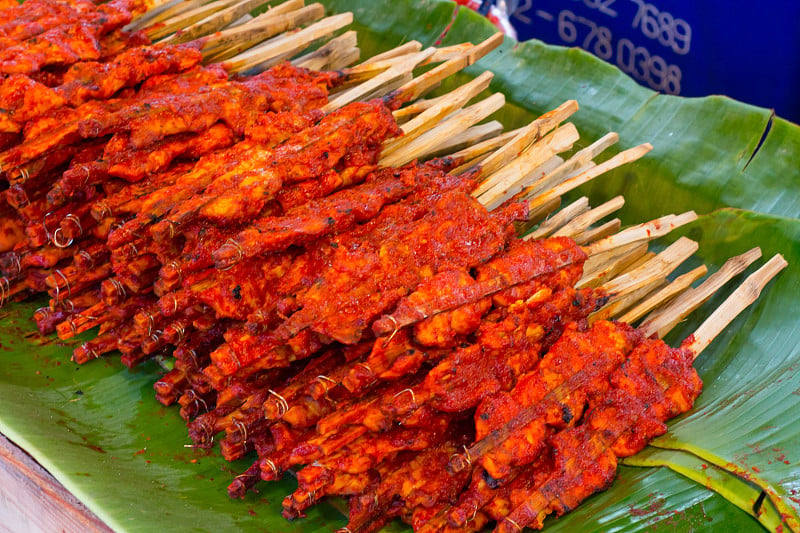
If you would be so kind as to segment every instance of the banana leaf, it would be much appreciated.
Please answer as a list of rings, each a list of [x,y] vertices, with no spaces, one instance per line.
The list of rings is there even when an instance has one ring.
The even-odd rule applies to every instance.
[[[747,532],[762,527],[757,520],[715,491],[713,482],[700,482],[705,468],[714,468],[725,481],[715,488],[733,486],[741,502],[764,491],[786,529],[796,528],[800,505],[800,427],[794,420],[800,401],[800,331],[793,313],[800,283],[800,189],[796,166],[800,158],[800,128],[763,110],[719,96],[691,99],[659,95],[640,87],[616,69],[581,51],[536,43],[507,43],[467,71],[466,77],[490,68],[495,74],[492,89],[505,93],[509,104],[497,115],[509,128],[519,125],[568,99],[577,99],[582,107],[573,120],[587,143],[609,130],[620,132],[620,149],[651,141],[656,148],[644,159],[581,189],[596,203],[622,193],[628,198],[622,220],[632,224],[666,213],[694,209],[703,216],[680,233],[700,241],[699,259],[713,271],[728,258],[758,244],[767,256],[781,252],[791,265],[696,361],[706,389],[693,410],[670,424],[670,433],[655,441],[647,456],[621,466],[614,485],[564,517],[546,522],[546,529],[572,531],[679,531],[715,527]],[[130,372],[112,358],[77,367],[69,361],[72,345],[32,335],[30,319],[37,302],[10,305],[0,323],[0,347],[6,353],[0,374],[0,431],[26,450],[116,531],[140,531],[167,527],[176,531],[329,531],[345,525],[345,517],[330,504],[317,505],[305,519],[289,524],[279,516],[281,498],[293,489],[293,480],[260,486],[243,500],[229,501],[224,487],[255,458],[248,457],[231,465],[214,454],[187,448],[186,430],[175,409],[162,407],[153,399],[152,384],[163,370],[152,361]],[[449,2],[432,0],[325,1],[330,12],[354,11],[363,57],[414,38],[426,45],[479,40],[495,31],[486,20]],[[693,331],[730,290],[709,301],[667,338],[673,345]],[[388,531],[408,531],[400,524],[391,524]]]

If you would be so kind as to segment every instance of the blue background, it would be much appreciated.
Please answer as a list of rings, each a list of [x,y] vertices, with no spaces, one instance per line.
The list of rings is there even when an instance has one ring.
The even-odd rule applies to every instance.
[[[639,25],[634,28],[632,24],[640,7],[634,0],[520,0],[508,2],[511,21],[518,33],[519,41],[537,38],[549,43],[580,47],[592,28],[587,24],[574,22],[573,15],[608,29],[612,35],[611,46],[615,55],[608,61],[616,64],[619,41],[626,38],[633,45],[645,48],[650,56],[660,56],[664,62],[680,69],[680,94],[684,96],[699,96],[711,94],[724,94],[739,100],[775,110],[778,116],[800,123],[800,1],[775,0],[757,3],[747,0],[642,0],[637,3],[652,4],[649,14],[668,12],[674,19],[683,19],[691,28],[690,51],[685,54],[676,53],[672,48],[646,36]],[[577,40],[568,43],[558,33],[558,15],[568,9],[565,20],[572,22],[577,30]],[[640,75],[638,81],[646,86],[658,85],[658,76],[649,82]],[[596,53],[597,38],[586,46],[590,52]],[[646,69],[639,65],[639,70],[645,73]]]

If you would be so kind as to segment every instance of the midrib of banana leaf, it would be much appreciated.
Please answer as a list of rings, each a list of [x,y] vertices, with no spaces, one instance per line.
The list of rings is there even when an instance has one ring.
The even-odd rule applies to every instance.
[[[687,452],[672,450],[664,450],[653,447],[649,447],[641,452],[624,460],[624,464],[633,466],[650,467],[666,466],[691,479],[701,485],[712,488],[716,492],[723,495],[729,501],[756,519],[769,530],[774,531],[783,527],[784,519],[779,511],[761,488],[741,478],[711,464],[704,463],[701,459]]]
[[[319,505],[308,519],[289,524],[279,517],[280,498],[291,490],[291,483],[265,485],[242,501],[228,501],[224,489],[231,478],[249,465],[248,459],[229,465],[218,457],[182,447],[189,441],[176,409],[162,408],[152,398],[152,384],[160,370],[151,363],[131,373],[117,363],[99,362],[79,367],[68,362],[71,347],[54,345],[34,346],[20,336],[33,327],[27,320],[36,304],[15,305],[1,324],[0,342],[7,355],[0,377],[0,429],[29,451],[115,529],[135,531],[161,527],[166,523],[174,530],[318,531],[339,528],[345,521],[331,506]],[[791,216],[796,214],[798,178],[795,168],[800,137],[797,126],[776,119],[757,154],[750,159],[770,118],[770,112],[721,98],[693,100],[658,96],[637,86],[620,72],[582,52],[533,43],[506,47],[470,69],[470,73],[493,69],[497,87],[508,95],[510,103],[500,115],[510,128],[572,97],[583,106],[574,119],[587,142],[610,130],[620,131],[623,148],[650,140],[657,148],[635,167],[623,169],[588,188],[596,202],[623,191],[628,199],[624,221],[638,222],[664,212],[694,209],[702,213],[727,205]],[[705,217],[686,232],[701,241],[701,257],[715,269],[728,257],[755,245],[784,254],[792,265],[767,290],[757,305],[737,320],[697,362],[706,387],[694,411],[671,425],[671,438],[690,443],[733,462],[743,457],[768,481],[785,492],[796,510],[798,437],[791,413],[800,396],[775,393],[756,405],[750,390],[775,391],[771,376],[800,362],[795,347],[800,340],[791,310],[796,299],[800,221],[728,210]],[[752,518],[714,493],[666,469],[622,468],[613,488],[591,498],[567,516],[546,522],[548,530],[593,531],[684,530],[718,526],[740,531],[758,526]],[[408,38],[432,45],[453,18],[454,5],[445,1],[326,2],[335,11],[354,9],[364,58]],[[731,435],[720,443],[700,419],[708,408],[722,410],[726,401],[738,395],[744,402],[733,415],[751,420],[744,430],[759,434],[761,450],[784,447],[789,464],[774,471],[772,458],[752,453],[747,441]],[[485,20],[461,9],[443,42],[476,41],[494,30]],[[742,358],[739,354],[755,343],[772,370],[759,372],[761,358]],[[784,371],[781,393],[800,388],[798,375]],[[670,337],[673,345],[700,323],[693,317]],[[694,315],[707,315],[720,298],[715,298]],[[701,128],[688,139],[675,137],[696,127]],[[718,417],[714,423],[724,429],[731,421]],[[395,523],[389,530],[405,530]]]

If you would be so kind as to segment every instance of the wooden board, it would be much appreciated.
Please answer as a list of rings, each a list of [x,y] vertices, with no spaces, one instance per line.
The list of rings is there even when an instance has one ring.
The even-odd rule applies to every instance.
[[[51,475],[28,455],[0,433],[0,531],[10,531],[31,533],[40,532],[108,532],[112,531],[67,490]]]

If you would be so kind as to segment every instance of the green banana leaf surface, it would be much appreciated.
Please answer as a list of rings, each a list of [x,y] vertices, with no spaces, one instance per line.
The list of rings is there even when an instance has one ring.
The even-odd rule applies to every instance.
[[[643,454],[621,466],[615,484],[560,519],[546,521],[546,530],[585,531],[677,531],[721,529],[752,531],[763,527],[784,531],[800,528],[800,422],[800,329],[796,313],[800,281],[800,161],[800,127],[773,116],[771,112],[718,96],[690,99],[660,95],[639,86],[616,69],[582,51],[529,42],[520,44],[507,40],[502,47],[442,86],[441,91],[487,69],[496,73],[491,90],[504,92],[508,103],[496,116],[509,128],[519,126],[568,99],[577,99],[582,109],[573,118],[585,145],[611,130],[620,133],[620,150],[648,141],[656,148],[643,159],[580,189],[594,204],[624,193],[623,224],[635,224],[666,213],[696,210],[701,218],[678,233],[700,241],[695,267],[702,260],[713,273],[728,257],[760,245],[766,258],[780,252],[791,265],[766,288],[757,303],[740,315],[695,362],[706,388],[692,411],[670,422],[670,431]],[[0,321],[0,347],[4,353],[0,374],[0,431],[26,450],[112,528],[119,531],[150,531],[168,527],[171,531],[333,531],[347,522],[335,506],[323,502],[310,511],[307,518],[290,523],[280,517],[281,500],[295,486],[292,480],[260,485],[243,500],[229,501],[225,488],[234,476],[246,470],[254,457],[228,464],[215,453],[192,449],[176,408],[163,407],[154,400],[152,386],[163,370],[152,361],[130,372],[112,357],[78,367],[68,359],[75,345],[34,335],[30,316],[43,301],[9,305]],[[414,38],[427,45],[481,40],[495,30],[486,20],[450,2],[430,0],[324,1],[329,12],[354,11],[363,58]],[[732,289],[726,289],[706,304],[666,338],[674,346],[693,331]],[[404,525],[394,523],[387,531],[408,531]]]

